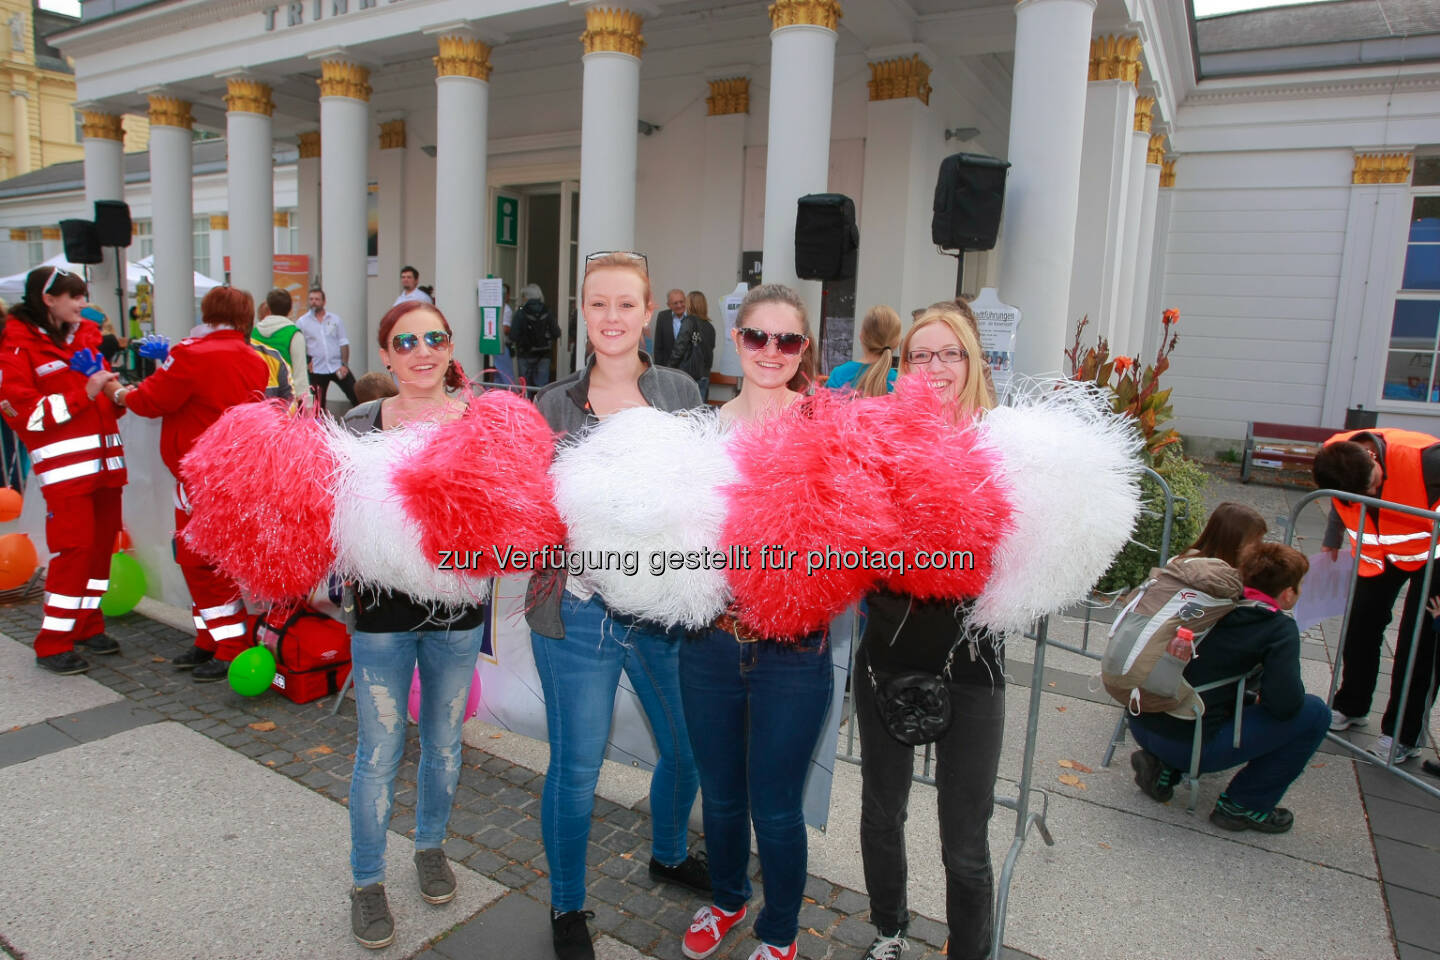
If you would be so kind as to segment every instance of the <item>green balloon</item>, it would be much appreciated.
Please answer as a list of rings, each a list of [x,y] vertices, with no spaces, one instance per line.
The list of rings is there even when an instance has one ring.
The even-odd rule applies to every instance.
[[[257,696],[267,690],[271,685],[276,672],[276,663],[273,655],[269,649],[263,646],[255,646],[245,650],[236,656],[229,666],[228,680],[232,689],[243,696]]]
[[[143,569],[133,557],[124,553],[114,553],[111,560],[109,586],[107,590],[102,596],[100,606],[102,613],[107,616],[118,616],[126,614],[133,610],[146,591],[146,579]]]

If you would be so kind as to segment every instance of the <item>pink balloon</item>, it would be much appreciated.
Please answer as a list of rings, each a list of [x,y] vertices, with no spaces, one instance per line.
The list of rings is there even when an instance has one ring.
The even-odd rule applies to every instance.
[[[421,692],[419,671],[417,666],[414,671],[408,697],[408,710],[410,721],[418,723],[420,711]]]
[[[473,674],[468,694],[464,719],[469,720],[477,715],[481,701],[481,680],[477,666]],[[411,722],[418,722],[421,696],[420,676],[417,666],[413,674],[408,699],[408,711]]]

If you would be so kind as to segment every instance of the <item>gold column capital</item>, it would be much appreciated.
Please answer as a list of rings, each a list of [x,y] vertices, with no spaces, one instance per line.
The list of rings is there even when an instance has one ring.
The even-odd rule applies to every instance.
[[[369,73],[368,69],[350,61],[336,59],[321,61],[322,74],[317,82],[321,97],[333,96],[344,97],[368,102],[372,91],[369,82]]]
[[[1154,134],[1150,138],[1147,150],[1147,163],[1159,165],[1164,162],[1166,136],[1163,134]]]
[[[1141,96],[1136,99],[1134,114],[1134,122],[1133,126],[1134,132],[1142,132],[1147,133],[1151,132],[1153,112],[1156,101],[1154,97]]]
[[[288,228],[290,225],[290,214],[285,211],[278,211],[273,214],[273,226],[279,228]]]
[[[218,214],[216,215],[211,215],[209,219],[209,226],[212,231],[228,231],[228,214]]]
[[[835,30],[843,13],[838,0],[776,0],[767,8],[772,21],[772,29],[778,30],[783,27],[798,25],[813,25]]]
[[[493,70],[490,61],[491,47],[479,41],[462,35],[446,35],[438,38],[438,55],[433,58],[437,76],[462,76],[488,81]]]
[[[1411,173],[1411,155],[1407,153],[1355,153],[1352,177],[1352,184],[1404,184],[1409,182]]]
[[[193,118],[191,112],[191,104],[178,98],[164,95],[150,95],[148,99],[149,109],[148,113],[150,126],[170,126],[190,130],[193,126]]]
[[[1165,188],[1173,188],[1175,183],[1176,159],[1169,159],[1163,160],[1161,166],[1160,187]]]
[[[274,109],[271,88],[266,84],[257,81],[241,78],[230,78],[227,82],[227,93],[224,99],[228,111],[259,114],[267,117],[273,115]]]
[[[645,44],[641,29],[643,21],[639,14],[620,8],[589,7],[586,11],[586,30],[580,37],[585,55],[597,52],[617,52],[640,58]]]
[[[58,227],[45,227],[41,229],[42,240],[53,241],[62,239],[62,230]]]
[[[1141,71],[1140,60],[1143,44],[1139,37],[1124,35],[1111,35],[1092,38],[1089,72],[1089,81],[1119,79],[1129,81],[1138,86]]]
[[[25,242],[29,240],[29,236],[28,231],[24,228],[10,228],[9,237],[12,242]]]
[[[83,110],[82,115],[82,133],[84,138],[91,138],[113,140],[123,143],[124,135],[121,115],[89,110]]]
[[[299,159],[315,159],[321,157],[321,146],[320,131],[301,132],[298,136]]]
[[[709,116],[737,114],[747,114],[749,105],[749,87],[750,81],[748,77],[734,77],[709,81],[709,94],[706,101]]]
[[[384,122],[379,125],[379,146],[381,150],[394,149],[403,149],[406,145],[406,134],[405,123],[402,118]]]
[[[871,78],[868,83],[870,101],[911,98],[915,98],[927,105],[932,88],[928,80],[933,69],[916,54],[909,57],[901,57],[869,63]]]

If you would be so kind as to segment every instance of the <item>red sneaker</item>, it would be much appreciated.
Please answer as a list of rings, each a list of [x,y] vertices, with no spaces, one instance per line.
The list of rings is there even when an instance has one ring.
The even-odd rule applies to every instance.
[[[776,947],[762,942],[760,946],[751,954],[749,960],[796,960],[798,949],[798,942],[793,942],[786,948]]]
[[[706,906],[696,913],[682,943],[682,953],[692,960],[703,960],[715,952],[730,929],[742,920],[747,912],[744,905],[735,913],[728,913],[716,906]],[[795,957],[792,949],[790,958]]]

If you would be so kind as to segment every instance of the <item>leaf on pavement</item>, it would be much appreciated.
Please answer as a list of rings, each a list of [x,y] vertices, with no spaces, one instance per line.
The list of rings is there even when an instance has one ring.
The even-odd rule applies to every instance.
[[[277,729],[276,722],[267,720],[265,721],[260,721],[248,724],[249,729],[259,732],[268,732]]]
[[[321,744],[303,752],[308,756],[313,757],[330,754],[335,751],[327,745]]]
[[[1062,759],[1057,762],[1063,768],[1075,770],[1081,773],[1094,773],[1093,769],[1085,765],[1069,759]]]
[[[1065,785],[1075,787],[1082,790],[1088,789],[1085,783],[1080,780],[1078,776],[1071,774],[1061,774],[1058,778],[1061,783]]]

